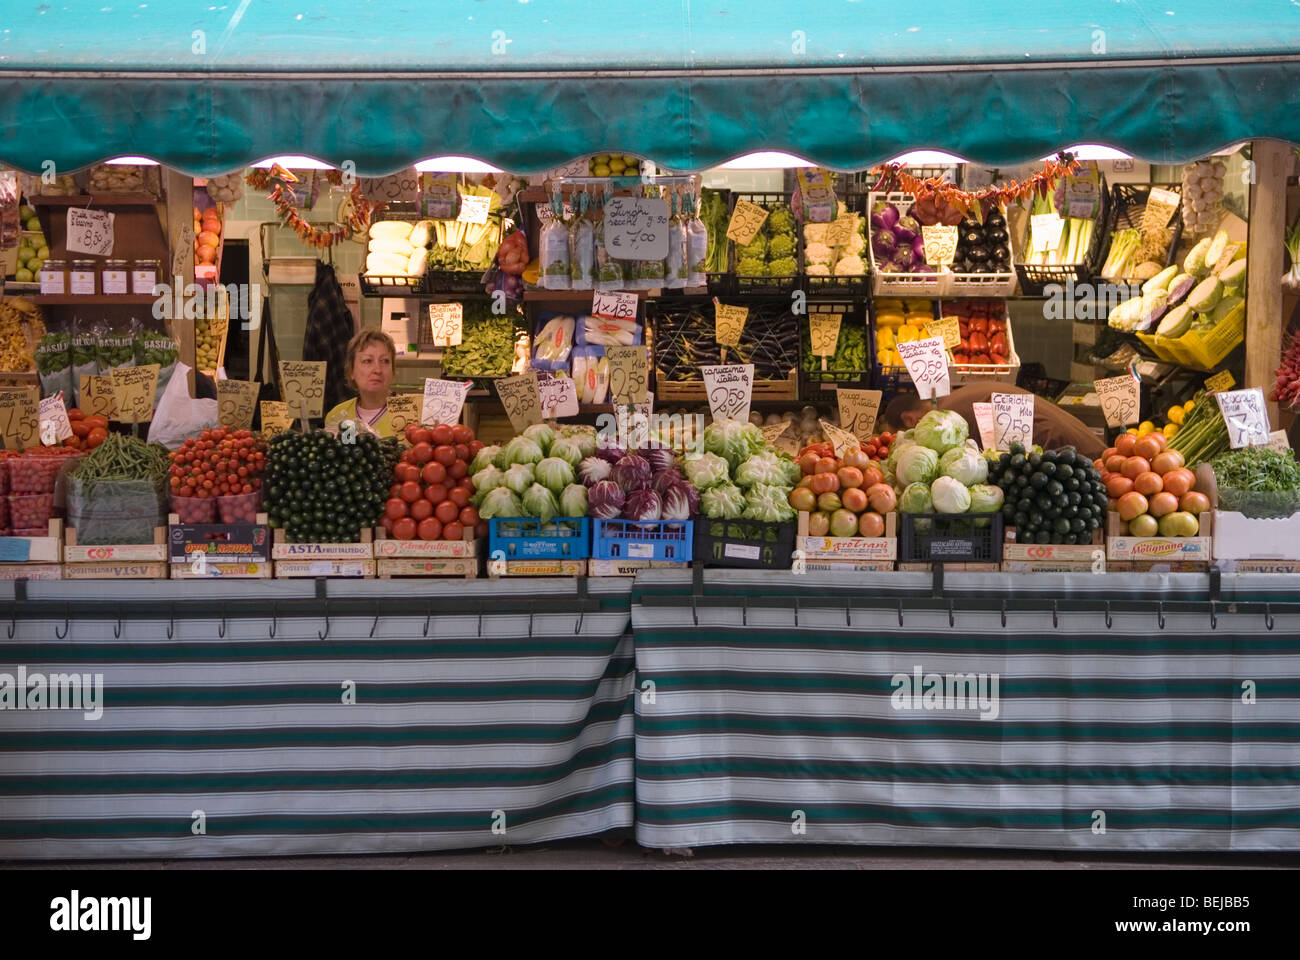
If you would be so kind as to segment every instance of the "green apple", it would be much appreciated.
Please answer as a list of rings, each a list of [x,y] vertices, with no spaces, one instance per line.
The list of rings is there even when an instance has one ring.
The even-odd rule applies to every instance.
[[[36,258],[43,260],[49,258],[49,251],[48,246],[41,244],[37,249],[35,253]]]
[[[19,215],[21,220],[25,221],[37,215],[34,207],[25,204],[20,206]]]
[[[28,283],[33,282],[35,278],[33,273],[29,270],[21,268],[15,271],[14,278],[16,282]]]
[[[36,255],[36,250],[25,243],[19,246],[17,255],[19,262],[25,262]]]
[[[25,229],[34,232],[40,232],[42,228],[39,218],[35,216],[32,216],[25,221]]]

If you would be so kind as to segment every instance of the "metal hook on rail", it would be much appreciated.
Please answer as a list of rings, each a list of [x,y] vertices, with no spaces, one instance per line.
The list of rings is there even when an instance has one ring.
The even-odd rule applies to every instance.
[[[325,640],[328,636],[330,632],[330,621],[328,605],[328,600],[326,600],[324,610],[325,630],[322,632],[318,631],[318,639]]]
[[[175,604],[169,604],[169,622],[167,630],[167,636],[168,640],[172,640],[174,636],[175,620]]]
[[[575,626],[575,635],[580,634],[585,617],[585,609],[580,608],[577,620]]]
[[[954,608],[955,600],[950,598],[948,610],[948,616],[950,628],[955,627],[955,621]]]
[[[16,629],[16,608],[11,614],[11,622],[8,629],[8,638],[13,639]]]
[[[227,614],[223,611],[221,624],[218,632],[219,638],[225,639],[228,623]]]
[[[800,604],[799,599],[796,595],[794,606],[794,623],[795,627],[799,627],[799,620]]]
[[[1105,601],[1105,622],[1108,629],[1112,628],[1112,618],[1110,601]]]
[[[533,633],[535,609],[535,603],[530,602],[529,607],[529,621],[528,636],[531,640]]]
[[[846,598],[846,626],[851,627],[852,625],[852,597],[851,595]]]
[[[68,636],[70,629],[70,607],[65,606],[65,621],[63,633],[60,634],[57,627],[55,629],[56,638],[61,640],[66,638]]]
[[[277,631],[278,613],[278,602],[272,601],[272,616],[268,631],[269,638],[274,639]]]
[[[699,622],[698,610],[696,602],[696,598],[694,594],[691,595],[691,607],[694,625],[698,626]]]
[[[120,639],[122,626],[121,607],[119,606],[116,608],[117,612],[117,621],[114,628],[114,635],[115,639]]]
[[[1052,599],[1052,610],[1053,626],[1056,630],[1059,626],[1058,614],[1057,599]]]
[[[1213,600],[1210,601],[1210,621],[1212,630],[1217,629],[1217,619],[1216,602]]]
[[[903,606],[900,598],[897,602],[897,611],[898,623],[900,627],[904,627]]]
[[[368,635],[371,638],[373,638],[376,629],[380,618],[380,614],[376,613],[373,620],[371,628]]]
[[[1265,612],[1264,617],[1266,628],[1271,632],[1274,628],[1274,619],[1271,613],[1271,604],[1265,604]]]
[[[1162,601],[1158,603],[1157,617],[1158,625],[1162,631],[1165,627],[1165,618],[1163,608],[1163,603]]]
[[[431,601],[426,605],[426,618],[422,632],[422,636],[426,638],[428,637],[432,614],[432,604]],[[480,614],[480,637],[481,635],[481,612]]]
[[[742,625],[747,626],[747,617],[748,595],[745,595],[742,599]],[[796,618],[796,625],[797,623],[797,616]]]
[[[1001,602],[1001,626],[1005,629],[1007,622],[1007,604],[1005,598]]]

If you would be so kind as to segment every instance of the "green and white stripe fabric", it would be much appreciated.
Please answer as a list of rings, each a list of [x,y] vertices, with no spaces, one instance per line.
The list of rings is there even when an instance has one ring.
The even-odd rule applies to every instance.
[[[95,593],[122,601],[126,615],[119,640],[112,621],[73,619],[62,641],[63,620],[17,621],[12,639],[0,627],[0,674],[103,673],[103,716],[88,720],[82,711],[0,709],[0,859],[147,858],[398,852],[534,843],[631,826],[633,819],[633,649],[629,629],[629,580],[605,580],[589,586],[597,611],[508,613],[434,616],[424,637],[425,616],[332,616],[326,638],[324,618],[278,619],[272,640],[269,619],[229,619],[222,639],[220,620],[177,620],[170,641],[167,621],[130,619],[131,601],[207,596],[299,598],[312,595],[310,582],[30,583],[30,599],[84,598]],[[572,581],[332,581],[330,597],[463,597],[468,601],[574,595]]]
[[[632,610],[637,662],[637,839],[648,847],[675,847],[744,842],[964,845],[1082,850],[1295,850],[1300,842],[1300,615],[1275,611],[1271,631],[1260,614],[1235,614],[1223,603],[1212,627],[1207,614],[1166,612],[1163,630],[1152,613],[1083,613],[1028,612],[1009,602],[1005,628],[999,611],[955,610],[906,610],[899,627],[897,596],[930,583],[928,574],[858,575],[852,604],[807,605],[849,581],[844,577],[725,571],[705,573],[704,596],[730,596],[728,605],[691,605],[691,580],[675,571],[650,571],[637,577]],[[965,596],[1141,599],[1204,596],[1204,575],[1007,575],[951,574],[946,586]],[[1224,577],[1224,597],[1278,601],[1296,596],[1286,577]],[[996,715],[953,699],[925,698],[924,690],[965,692],[967,676],[990,692],[996,674]],[[789,603],[754,607],[785,594]]]

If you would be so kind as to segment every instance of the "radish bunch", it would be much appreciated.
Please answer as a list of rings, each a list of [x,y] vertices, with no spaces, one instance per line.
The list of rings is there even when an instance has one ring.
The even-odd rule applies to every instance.
[[[1300,337],[1293,333],[1289,335],[1281,357],[1281,362],[1275,373],[1276,378],[1274,388],[1270,396],[1271,400],[1289,407],[1300,401]]]

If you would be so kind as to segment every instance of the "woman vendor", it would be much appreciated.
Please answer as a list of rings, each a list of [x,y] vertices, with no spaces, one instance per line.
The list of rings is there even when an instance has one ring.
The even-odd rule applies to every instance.
[[[388,399],[394,374],[396,352],[394,342],[387,334],[375,329],[363,329],[352,338],[347,347],[345,379],[348,385],[357,391],[358,396],[339,404],[329,411],[325,419],[326,429],[336,430],[342,421],[354,419],[360,427],[383,437],[395,436],[388,412]]]

